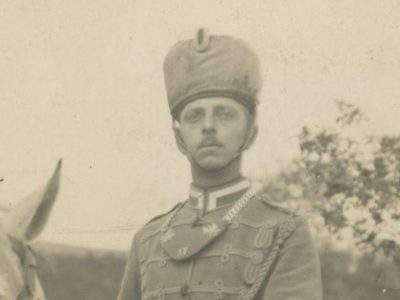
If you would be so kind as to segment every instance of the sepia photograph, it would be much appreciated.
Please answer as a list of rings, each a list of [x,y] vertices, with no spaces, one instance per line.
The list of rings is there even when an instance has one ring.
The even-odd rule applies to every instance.
[[[0,9],[0,300],[209,300],[399,300],[400,294],[400,2],[396,0],[317,1],[313,0],[195,1],[120,0],[114,1],[2,0]]]

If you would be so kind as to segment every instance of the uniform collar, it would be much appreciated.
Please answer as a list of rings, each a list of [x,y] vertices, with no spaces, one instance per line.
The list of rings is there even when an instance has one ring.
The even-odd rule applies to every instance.
[[[213,210],[217,208],[226,204],[232,203],[237,200],[247,191],[250,186],[250,181],[246,178],[242,177],[226,184],[208,189],[202,189],[191,183],[188,204],[190,207],[204,211],[204,212]]]

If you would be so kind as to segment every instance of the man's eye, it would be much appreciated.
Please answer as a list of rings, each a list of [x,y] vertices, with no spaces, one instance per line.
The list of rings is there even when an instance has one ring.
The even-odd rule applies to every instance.
[[[189,113],[185,115],[184,120],[188,122],[195,122],[199,120],[200,116],[198,113],[194,112],[193,113]]]
[[[229,111],[221,111],[219,115],[221,119],[225,120],[229,120],[234,118],[235,116],[235,114],[233,112]]]

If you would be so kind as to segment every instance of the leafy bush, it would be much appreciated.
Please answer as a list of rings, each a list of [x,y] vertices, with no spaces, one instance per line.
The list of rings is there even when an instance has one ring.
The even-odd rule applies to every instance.
[[[368,254],[382,254],[400,264],[400,136],[382,136],[357,138],[351,135],[351,128],[366,119],[358,107],[344,102],[337,102],[340,113],[335,125],[330,128],[312,128],[305,126],[299,135],[301,157],[293,161],[289,169],[281,173],[275,178],[265,183],[264,192],[272,198],[309,215],[313,224],[321,234],[321,228],[327,228],[330,234],[338,240],[344,240],[352,244],[359,253]]]

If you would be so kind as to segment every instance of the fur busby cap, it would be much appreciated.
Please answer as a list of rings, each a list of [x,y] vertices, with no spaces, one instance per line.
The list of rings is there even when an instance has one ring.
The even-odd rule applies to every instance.
[[[258,58],[254,51],[242,40],[229,36],[208,36],[204,29],[199,29],[195,38],[191,40],[180,41],[174,45],[167,55],[164,62],[164,76],[170,110],[173,115],[180,111],[184,105],[191,101],[201,98],[217,96],[230,98],[238,101],[253,110],[258,103],[257,96],[261,88],[261,78]]]

